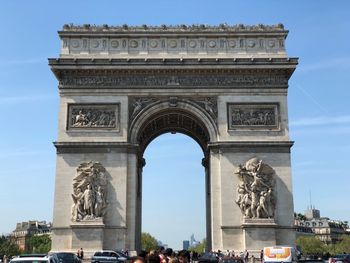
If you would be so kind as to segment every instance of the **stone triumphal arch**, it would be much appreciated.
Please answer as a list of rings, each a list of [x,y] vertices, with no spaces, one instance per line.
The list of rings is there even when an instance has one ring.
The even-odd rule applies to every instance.
[[[168,132],[178,132],[188,135],[198,142],[203,151],[206,182],[206,213],[208,249],[258,250],[264,245],[293,244],[295,239],[293,227],[293,207],[290,154],[291,143],[288,131],[287,98],[288,81],[297,65],[297,58],[288,58],[285,48],[285,39],[288,33],[282,25],[232,26],[225,25],[215,26],[170,26],[150,27],[65,25],[59,33],[61,41],[61,50],[59,58],[49,59],[49,64],[59,83],[60,105],[58,138],[56,144],[57,156],[52,245],[52,250],[75,250],[82,247],[88,252],[100,249],[119,249],[140,250],[141,223],[142,171],[144,164],[143,153],[148,144],[159,135]]]

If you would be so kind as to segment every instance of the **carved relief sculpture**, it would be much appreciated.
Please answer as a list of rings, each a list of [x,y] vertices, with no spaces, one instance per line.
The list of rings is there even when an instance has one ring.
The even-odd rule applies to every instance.
[[[193,101],[203,108],[213,119],[216,123],[217,119],[217,98],[215,97],[205,97],[207,98],[196,99],[192,99],[192,101]]]
[[[235,174],[238,175],[240,182],[237,188],[238,197],[235,201],[240,208],[242,213],[245,218],[273,218],[275,209],[274,189],[275,187],[275,172],[272,167],[257,158],[252,158],[245,163],[245,165],[239,165],[238,170]]]
[[[144,75],[131,75],[126,76],[122,75],[109,75],[93,76],[70,74],[66,74],[62,76],[59,84],[61,88],[76,87],[94,88],[99,87],[106,87],[110,88],[130,86],[133,87],[152,87],[177,86],[184,87],[182,86],[194,87],[215,87],[219,86],[226,87],[242,87],[246,86],[261,87],[265,87],[284,86],[288,84],[288,79],[282,75],[265,75],[261,74],[256,76],[246,75],[209,75],[211,74],[203,75],[179,75],[175,79],[173,75],[159,75],[157,78]]]
[[[156,101],[156,99],[154,98],[135,98],[131,99],[130,117],[130,118],[134,118],[143,108],[152,103]]]
[[[74,222],[88,220],[93,220],[103,218],[106,212],[107,204],[107,181],[105,173],[105,169],[100,163],[96,162],[86,162],[79,165],[77,169],[77,176],[73,180],[73,191],[72,196],[73,200],[72,211],[72,216],[71,220]]]
[[[269,129],[278,128],[278,104],[273,105],[255,104],[250,105],[240,104],[229,104],[228,107],[229,129],[255,128],[260,129]]]
[[[69,105],[69,115],[68,126],[70,129],[93,128],[100,128],[119,129],[119,105],[115,104],[116,105],[86,105],[80,104],[74,105]]]

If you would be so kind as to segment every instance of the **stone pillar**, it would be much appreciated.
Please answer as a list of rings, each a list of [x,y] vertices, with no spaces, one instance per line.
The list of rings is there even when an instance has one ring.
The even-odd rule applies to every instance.
[[[221,208],[221,168],[220,163],[221,155],[219,151],[215,152],[214,153],[211,149],[210,154],[210,182],[211,204],[211,235],[212,251],[222,250],[222,244],[221,223],[221,217],[222,213]]]

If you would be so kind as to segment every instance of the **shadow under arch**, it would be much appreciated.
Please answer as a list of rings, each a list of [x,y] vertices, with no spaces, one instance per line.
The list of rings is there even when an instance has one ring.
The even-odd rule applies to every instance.
[[[150,142],[161,134],[169,132],[179,132],[189,136],[198,142],[204,153],[206,153],[208,143],[216,140],[218,132],[215,121],[211,115],[203,109],[194,103],[188,100],[177,101],[176,106],[169,106],[169,101],[162,101],[147,106],[138,114],[135,117],[130,124],[129,138],[131,143],[139,145],[139,152],[142,154]]]
[[[211,251],[211,205],[210,182],[210,156],[208,148],[209,142],[216,141],[218,132],[214,119],[202,108],[188,101],[177,101],[176,106],[169,106],[169,101],[162,101],[149,105],[137,114],[130,125],[129,136],[131,144],[138,145],[137,180],[136,224],[135,235],[136,247],[137,251],[141,249],[142,203],[142,174],[143,168],[146,163],[143,157],[145,150],[152,140],[165,133],[170,132],[172,133],[177,132],[187,135],[196,141],[202,149],[204,157],[201,162],[205,169],[205,191],[206,213],[206,230],[207,250]]]

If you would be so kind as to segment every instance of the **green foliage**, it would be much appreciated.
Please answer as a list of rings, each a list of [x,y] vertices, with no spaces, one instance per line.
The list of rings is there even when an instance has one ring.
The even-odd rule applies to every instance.
[[[294,218],[298,220],[306,220],[306,219],[305,215],[304,215],[300,213],[294,213]]]
[[[158,245],[158,243],[156,239],[148,233],[144,233],[144,231],[141,235],[141,244],[142,250],[149,251],[157,249]]]
[[[345,253],[350,253],[350,236],[346,235],[344,235],[339,243],[335,244],[326,245],[323,243],[318,239],[314,237],[300,237],[297,239],[297,243],[301,248],[304,256],[309,255],[324,255],[326,254],[333,255]]]
[[[5,255],[6,255],[9,257],[14,256],[20,254],[20,250],[18,246],[12,241],[10,236],[4,236],[4,235],[0,237],[0,254]]]
[[[318,239],[314,237],[299,237],[297,240],[297,246],[298,244],[301,248],[303,255],[321,255],[325,253],[326,251],[327,250],[325,245]]]
[[[336,248],[335,249],[336,253],[350,253],[350,236],[346,235],[348,236],[343,235],[345,236],[342,236],[342,241],[335,245]]]
[[[194,247],[189,248],[190,251],[197,252],[199,254],[203,253],[205,251],[206,247],[206,239],[204,238],[201,243],[197,245]]]
[[[28,253],[46,253],[50,251],[51,247],[51,239],[49,235],[45,234],[46,235],[35,236],[31,236],[28,240]]]

